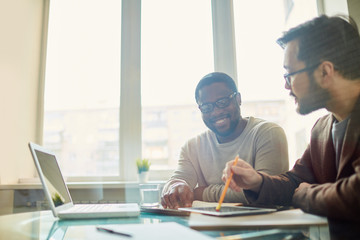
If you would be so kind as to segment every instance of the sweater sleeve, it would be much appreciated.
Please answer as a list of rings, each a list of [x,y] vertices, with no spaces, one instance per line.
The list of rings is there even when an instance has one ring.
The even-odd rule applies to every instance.
[[[259,171],[272,175],[283,173],[287,171],[289,167],[288,154],[288,149],[286,136],[282,128],[276,124],[268,123],[269,125],[259,130],[255,139],[254,149],[249,149],[249,151],[255,151],[254,168]],[[203,201],[210,201],[214,202],[219,201],[222,192],[224,188],[224,184],[215,184],[207,186],[203,193]],[[249,203],[243,191],[239,192],[236,192],[230,189],[229,188],[225,197],[224,202],[232,202]]]
[[[197,173],[193,164],[191,160],[190,161],[189,147],[189,142],[188,142],[182,147],[181,151],[180,156],[177,167],[175,171],[165,185],[164,190],[164,191],[173,185],[182,182],[188,184],[192,190],[196,187],[197,183]]]
[[[276,175],[282,173],[284,173],[289,170],[288,149],[287,141],[286,136],[283,129],[279,125],[271,124],[273,125],[261,131],[260,130],[256,140],[256,157],[253,168],[259,171],[266,173],[270,175]]]
[[[214,202],[218,202],[221,196],[222,192],[224,188],[224,184],[214,184],[210,185],[206,188],[205,189],[203,193],[203,201]],[[227,192],[224,199],[224,202],[228,202],[245,203],[247,204],[248,202],[243,192],[238,192],[231,190],[233,189],[228,188]]]

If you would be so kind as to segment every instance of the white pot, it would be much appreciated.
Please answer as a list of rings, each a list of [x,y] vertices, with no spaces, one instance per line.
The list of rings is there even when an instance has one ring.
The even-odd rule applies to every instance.
[[[138,179],[140,183],[144,183],[148,182],[149,175],[149,171],[144,171],[146,172],[142,172],[138,174]]]

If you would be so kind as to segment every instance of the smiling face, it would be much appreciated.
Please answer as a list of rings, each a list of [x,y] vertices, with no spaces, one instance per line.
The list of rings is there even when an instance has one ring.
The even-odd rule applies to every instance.
[[[327,102],[329,99],[329,94],[327,90],[321,88],[315,80],[321,78],[321,63],[315,70],[311,71],[305,71],[291,76],[291,87],[286,82],[285,87],[286,89],[290,90],[290,95],[294,97],[297,105],[297,112],[303,115],[307,114],[318,109],[326,107]],[[288,73],[295,72],[306,67],[305,63],[297,59],[299,48],[298,41],[294,40],[289,42],[286,46],[285,49],[284,66]]]
[[[214,107],[213,111],[206,113],[202,113],[202,118],[206,126],[216,134],[218,138],[219,142],[225,142],[230,141],[235,138],[237,134],[236,130],[239,124],[241,118],[240,109],[240,96],[236,94],[236,96],[230,99],[230,103],[228,107],[222,108]],[[231,96],[230,95],[234,92],[227,87],[225,83],[221,82],[215,82],[200,89],[199,94],[198,104],[214,103],[220,99]]]

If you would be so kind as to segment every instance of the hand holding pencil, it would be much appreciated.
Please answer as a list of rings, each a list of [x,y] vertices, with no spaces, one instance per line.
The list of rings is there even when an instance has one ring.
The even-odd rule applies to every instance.
[[[262,176],[248,163],[241,159],[230,161],[227,163],[223,172],[222,181],[226,182],[224,190],[227,190],[228,187],[230,187],[232,190],[240,192],[244,189],[250,190],[256,192],[258,192],[262,184],[263,180]],[[225,195],[226,191],[222,191],[225,198]],[[227,188],[226,185],[229,185]]]
[[[216,208],[216,211],[220,211],[221,207],[221,205],[224,199],[232,178],[233,174],[233,173],[231,170],[230,176],[227,180],[224,188],[222,193],[218,204]],[[234,161],[233,166],[235,166],[237,164],[239,157],[238,155],[237,155]]]

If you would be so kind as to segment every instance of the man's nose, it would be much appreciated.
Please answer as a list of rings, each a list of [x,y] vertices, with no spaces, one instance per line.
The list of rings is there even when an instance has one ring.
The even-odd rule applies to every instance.
[[[290,87],[286,81],[284,87],[286,88],[284,89],[291,90],[291,85]]]
[[[216,115],[222,112],[224,108],[220,108],[215,105],[214,104],[214,108],[212,112],[211,111],[211,115]]]

